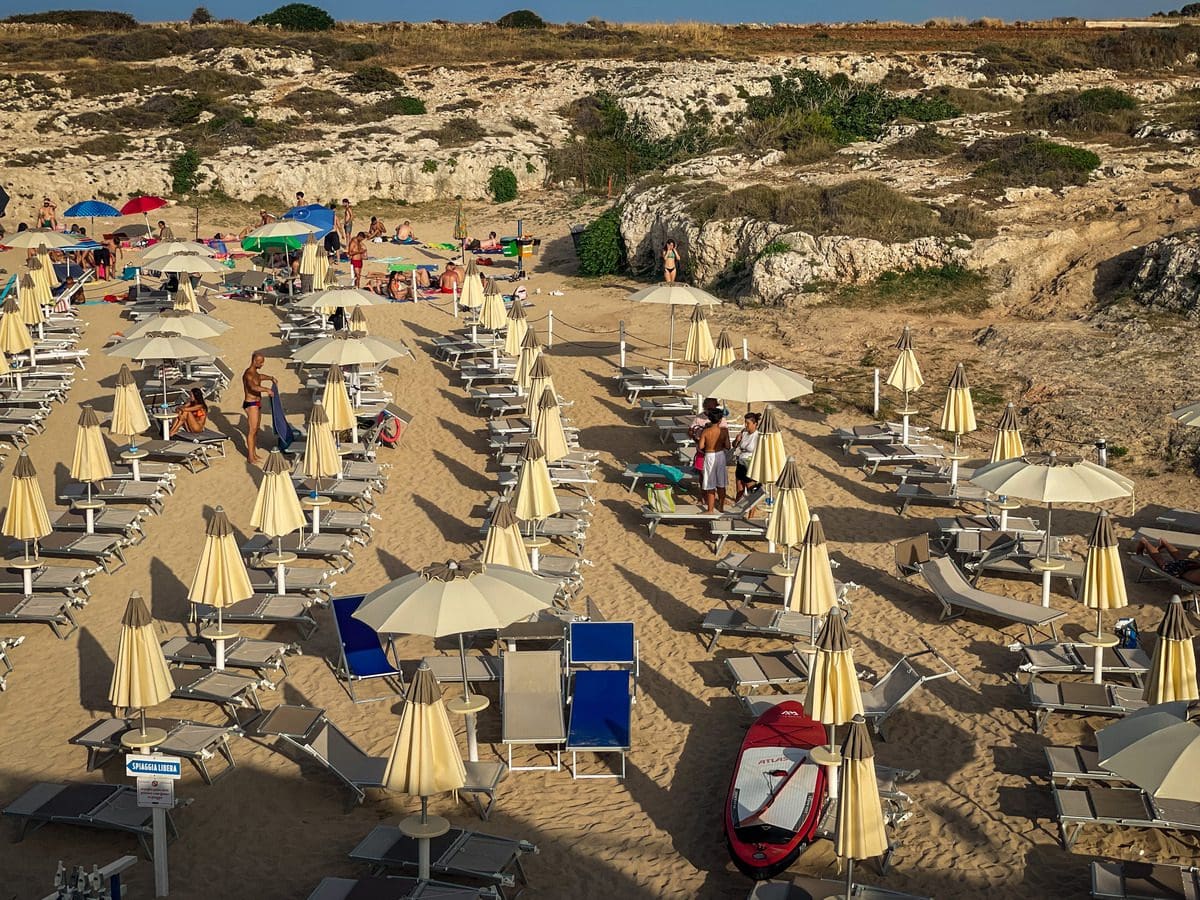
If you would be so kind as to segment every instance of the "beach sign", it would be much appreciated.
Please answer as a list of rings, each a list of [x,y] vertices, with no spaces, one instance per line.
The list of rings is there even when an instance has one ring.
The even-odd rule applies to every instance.
[[[137,782],[137,804],[139,808],[166,809],[171,809],[175,807],[174,790],[174,780],[165,778],[151,777],[138,777]]]
[[[175,780],[181,778],[182,772],[182,761],[179,757],[160,755],[151,755],[129,754],[126,758],[126,777],[143,778],[155,778],[167,780]]]

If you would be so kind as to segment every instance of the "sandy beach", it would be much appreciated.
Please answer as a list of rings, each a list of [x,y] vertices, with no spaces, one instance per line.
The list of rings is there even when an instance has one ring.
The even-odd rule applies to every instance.
[[[567,772],[514,772],[503,782],[491,820],[481,823],[470,806],[442,796],[431,807],[457,825],[529,840],[541,851],[526,861],[530,897],[745,897],[752,884],[729,863],[720,820],[730,772],[747,720],[731,691],[723,656],[780,645],[728,636],[709,654],[696,630],[704,611],[734,603],[714,571],[716,558],[698,530],[671,527],[649,537],[621,472],[626,462],[660,457],[664,448],[615,386],[615,330],[623,319],[639,353],[658,354],[667,336],[666,309],[628,304],[632,281],[576,279],[566,218],[526,199],[546,243],[528,282],[534,323],[554,309],[555,341],[547,356],[583,446],[602,455],[583,589],[611,619],[633,620],[642,651],[633,741],[625,780],[574,781]],[[892,482],[867,476],[833,443],[829,427],[869,421],[869,414],[840,409],[828,415],[817,398],[776,408],[788,448],[800,465],[809,503],[825,524],[841,581],[855,581],[849,626],[859,667],[879,675],[926,638],[973,686],[942,680],[919,692],[890,721],[878,761],[921,773],[905,789],[914,797],[913,816],[893,834],[899,845],[886,878],[869,863],[856,870],[864,882],[934,897],[1086,898],[1088,861],[1097,856],[1185,863],[1194,858],[1187,843],[1154,831],[1088,830],[1071,853],[1059,847],[1042,749],[1086,741],[1104,720],[1058,717],[1038,736],[1014,676],[1018,657],[1005,647],[1024,633],[968,617],[940,624],[937,603],[923,585],[897,576],[893,543],[929,530],[938,509],[918,506],[902,519],[891,504]],[[196,566],[207,511],[220,504],[245,536],[260,471],[245,462],[240,393],[235,385],[212,407],[212,424],[231,437],[228,456],[197,475],[182,471],[163,513],[146,522],[147,541],[129,549],[127,567],[92,579],[93,597],[78,614],[80,630],[61,642],[46,627],[0,625],[0,637],[24,633],[0,707],[0,804],[37,781],[126,781],[119,761],[87,774],[84,751],[67,740],[111,711],[106,699],[125,601],[134,589],[145,595],[164,637],[188,631],[187,585]],[[329,774],[265,745],[241,738],[232,745],[238,767],[210,787],[188,769],[177,793],[193,802],[174,813],[181,834],[170,850],[172,897],[305,898],[323,876],[365,874],[346,854],[376,823],[394,822],[416,809],[416,800],[372,791],[359,807]],[[336,576],[336,594],[365,592],[431,563],[478,554],[480,511],[497,489],[483,425],[453,370],[431,358],[426,341],[456,326],[447,311],[423,302],[366,309],[371,332],[409,342],[415,358],[398,361],[386,385],[415,417],[399,448],[379,451],[390,475],[373,544],[357,550],[357,566]],[[737,344],[747,337],[751,352],[806,374],[837,375],[854,390],[867,391],[871,370],[858,362],[870,351],[886,356],[905,319],[897,313],[847,309],[777,313],[731,307],[712,310],[713,335],[726,326]],[[400,697],[356,706],[329,669],[338,645],[328,609],[316,612],[320,627],[265,702],[314,704],[369,753],[386,754],[398,723]],[[100,350],[108,336],[128,326],[117,303],[81,306],[90,357],[70,393],[28,447],[48,499],[65,483],[81,403],[109,412],[119,362]],[[16,843],[0,840],[0,897],[36,898],[49,892],[56,862],[103,864],[137,848],[131,836],[49,826]],[[294,422],[308,409],[270,306],[218,298],[216,315],[235,326],[214,341],[235,372],[262,349]],[[939,406],[956,362],[980,371],[996,366],[995,352],[971,341],[979,321],[950,315],[911,320],[927,382],[918,399],[925,411]],[[1136,515],[1125,500],[1112,506],[1123,539],[1163,507],[1196,507],[1200,494],[1193,476],[1139,477]],[[1130,581],[1130,614],[1146,633],[1159,621],[1168,589]],[[1082,556],[1095,509],[1055,509],[1054,526]],[[484,758],[503,758],[496,685],[486,685],[492,704],[479,723]],[[171,700],[153,714],[221,723],[216,707]],[[795,866],[798,873],[833,874],[837,866],[829,843],[818,843]],[[1052,603],[1069,614],[1062,632],[1073,637],[1095,620],[1075,600],[1056,591]],[[1037,596],[1034,582],[984,578],[979,586],[1027,600]],[[413,216],[418,235],[430,241],[449,239],[451,219]],[[152,868],[144,859],[128,874],[129,896],[152,896]],[[399,640],[400,658],[413,661],[432,650],[428,637]],[[512,228],[482,206],[468,211],[484,232]],[[294,630],[243,626],[243,634],[296,641]],[[181,235],[192,213],[172,208],[169,218]],[[24,252],[7,251],[0,265],[17,272]],[[201,233],[246,224],[201,219]],[[0,496],[7,497],[14,452],[0,474]],[[89,299],[118,289],[90,285]],[[983,457],[983,438],[967,448]]]

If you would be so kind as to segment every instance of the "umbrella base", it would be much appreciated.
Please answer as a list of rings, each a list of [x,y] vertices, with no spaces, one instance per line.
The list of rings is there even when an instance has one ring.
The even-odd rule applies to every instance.
[[[167,732],[159,728],[147,728],[143,734],[140,728],[135,727],[122,735],[120,741],[123,747],[135,750],[146,750],[157,746],[167,739]]]

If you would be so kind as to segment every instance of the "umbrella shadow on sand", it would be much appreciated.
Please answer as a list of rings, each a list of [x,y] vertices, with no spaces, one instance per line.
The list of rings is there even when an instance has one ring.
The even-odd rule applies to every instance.
[[[464,464],[458,460],[439,450],[433,450],[433,457],[444,466],[454,480],[463,486],[473,491],[488,492],[495,488],[494,479],[489,479],[486,475]]]
[[[424,512],[429,519],[439,530],[444,540],[451,543],[460,544],[468,544],[478,540],[477,528],[470,524],[459,519],[448,513],[438,504],[414,493],[412,500],[414,505]]]
[[[377,557],[385,577],[391,581],[413,573],[415,569],[396,556],[380,547],[377,550]]]
[[[188,621],[190,604],[187,598],[189,587],[180,575],[159,558],[155,556],[150,563],[150,586],[149,595],[151,602],[151,609],[155,619],[162,621]]]
[[[439,416],[437,420],[439,425],[452,435],[464,446],[470,447],[482,445],[481,436],[481,432],[477,431],[470,431],[460,425],[445,418]]]
[[[79,693],[80,705],[85,709],[95,712],[111,712],[112,706],[108,699],[108,690],[113,676],[114,662],[88,626],[79,629],[78,644],[79,672]]]

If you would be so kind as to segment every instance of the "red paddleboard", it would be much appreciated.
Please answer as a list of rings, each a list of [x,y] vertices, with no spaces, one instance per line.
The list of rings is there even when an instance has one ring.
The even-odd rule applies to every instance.
[[[732,860],[742,872],[758,881],[771,878],[789,867],[813,838],[820,816],[826,789],[824,770],[809,759],[808,751],[826,741],[825,727],[810,718],[800,703],[788,700],[768,710],[750,727],[737,758],[724,813],[727,841]]]

